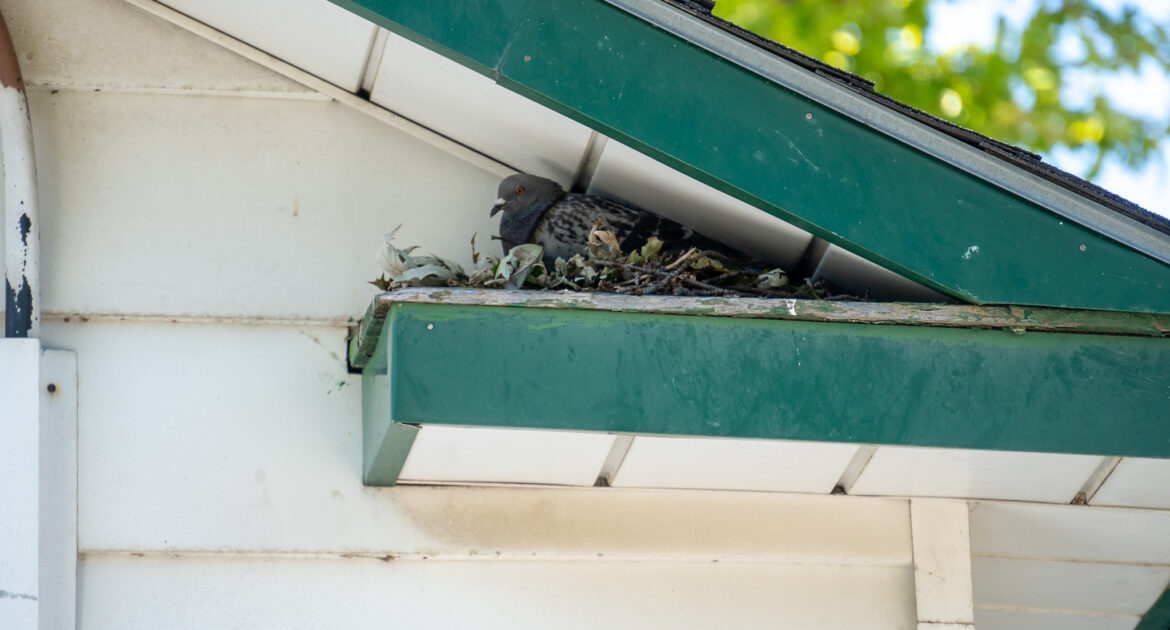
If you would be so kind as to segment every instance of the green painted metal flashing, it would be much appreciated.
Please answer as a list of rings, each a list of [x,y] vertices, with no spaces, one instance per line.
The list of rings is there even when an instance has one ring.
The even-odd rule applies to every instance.
[[[438,0],[422,3],[399,0],[334,0],[337,4],[489,76],[503,86],[554,109],[699,180],[923,284],[968,302],[1170,313],[1170,267],[939,160],[599,0]]]
[[[405,303],[394,305],[387,314],[377,350],[363,371],[366,456],[387,449],[405,456],[401,448],[387,446],[383,433],[396,424],[439,424],[647,434],[773,439],[1170,458],[1170,339],[1140,337],[819,322],[577,310]],[[367,470],[380,464],[367,458]]]
[[[416,425],[400,422],[384,422],[383,415],[372,411],[389,408],[391,392],[389,384],[386,358],[391,352],[392,336],[382,335],[372,356],[374,360],[367,365],[362,374],[363,434],[363,479],[367,485],[388,486],[396,483],[418,430]]]
[[[1170,589],[1167,589],[1144,616],[1140,622],[1134,630],[1170,630]]]

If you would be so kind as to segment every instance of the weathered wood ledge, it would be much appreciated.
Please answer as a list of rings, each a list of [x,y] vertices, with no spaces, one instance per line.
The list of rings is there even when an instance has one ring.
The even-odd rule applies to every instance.
[[[376,345],[382,322],[392,305],[401,303],[438,304],[585,310],[841,323],[997,329],[1018,332],[1050,332],[1158,337],[1170,337],[1170,315],[1041,307],[914,303],[868,302],[801,299],[656,296],[633,296],[591,292],[557,291],[528,291],[442,287],[398,289],[375,296],[350,343],[350,365],[359,369],[365,364]]]

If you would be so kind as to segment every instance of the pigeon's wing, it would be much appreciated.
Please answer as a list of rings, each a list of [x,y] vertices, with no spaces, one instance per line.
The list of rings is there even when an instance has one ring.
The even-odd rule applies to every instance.
[[[640,210],[606,198],[590,195],[571,195],[559,204],[580,217],[589,217],[585,236],[599,218],[604,221],[603,229],[612,230],[619,240],[621,248],[626,251],[639,247],[652,237],[656,237],[668,245],[683,246],[698,236],[690,228],[651,212]]]
[[[535,241],[543,245],[549,257],[566,257],[584,250],[590,231],[599,219],[603,221],[602,229],[613,231],[622,250],[627,252],[640,247],[652,236],[661,240],[667,250],[681,251],[694,247],[701,250],[719,252],[732,264],[750,264],[754,258],[727,245],[706,237],[683,225],[649,211],[641,210],[607,198],[581,194],[570,194],[549,208],[534,232]]]
[[[609,216],[607,220],[615,228],[622,250],[627,252],[642,246],[649,238],[655,237],[662,241],[666,249],[680,252],[691,248],[718,253],[729,262],[739,265],[747,265],[757,262],[755,258],[732,247],[703,235],[686,226],[651,212],[640,210],[606,199],[601,199],[607,209]]]

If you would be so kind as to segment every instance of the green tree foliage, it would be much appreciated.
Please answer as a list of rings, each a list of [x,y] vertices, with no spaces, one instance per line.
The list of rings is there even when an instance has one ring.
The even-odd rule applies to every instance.
[[[1115,159],[1136,170],[1157,154],[1157,143],[1170,132],[1170,111],[1156,119],[1128,113],[1097,85],[1086,88],[1085,73],[1103,74],[1137,70],[1147,62],[1170,74],[1170,29],[1144,19],[1135,9],[1127,8],[1115,16],[1086,0],[1037,0],[1035,9],[1021,29],[1000,18],[994,43],[990,46],[960,45],[936,51],[923,43],[931,25],[930,0],[719,0],[714,13],[743,27],[873,81],[878,92],[989,136],[1044,153],[1058,146],[1088,151],[1095,161],[1086,176],[1093,177],[1106,159]]]

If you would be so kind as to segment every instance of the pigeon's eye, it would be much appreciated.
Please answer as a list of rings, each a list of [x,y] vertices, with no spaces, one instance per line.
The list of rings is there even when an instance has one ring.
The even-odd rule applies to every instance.
[[[518,186],[514,191],[516,195],[520,195],[524,193],[525,189],[523,186]]]

